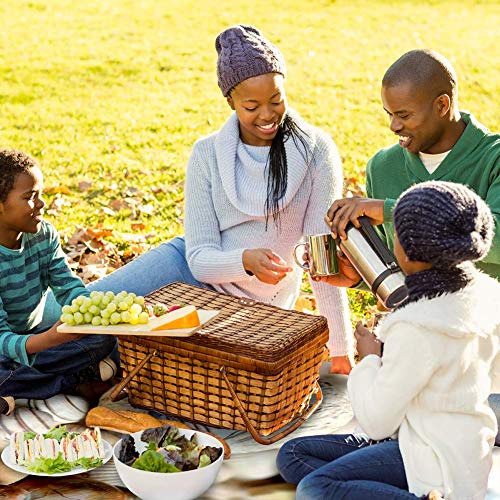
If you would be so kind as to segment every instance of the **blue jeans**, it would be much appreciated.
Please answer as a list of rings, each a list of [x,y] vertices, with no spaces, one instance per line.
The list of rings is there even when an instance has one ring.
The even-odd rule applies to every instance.
[[[488,400],[491,408],[495,414],[497,419],[497,423],[499,423],[499,427],[495,442],[495,446],[500,446],[500,394],[491,394]]]
[[[212,289],[209,285],[200,282],[195,279],[190,270],[185,255],[185,244],[184,237],[176,237],[168,242],[164,243],[140,256],[129,263],[101,279],[91,283],[86,287],[90,290],[119,292],[123,290],[142,296],[176,281]],[[53,324],[58,320],[61,314],[61,308],[50,292],[45,306],[43,323]]]
[[[296,495],[297,500],[357,500],[418,499],[416,495],[409,493],[405,470],[397,441],[391,440],[376,442],[369,440],[365,435],[322,435],[298,438],[288,441],[281,447],[277,459],[277,465],[280,473],[286,482],[298,485]]]
[[[60,393],[66,393],[71,392],[79,381],[77,373],[92,366],[97,374],[99,361],[109,356],[119,367],[119,358],[116,339],[113,335],[88,335],[76,340],[59,345],[38,353],[32,366],[22,365],[7,357],[0,355],[0,396],[12,396],[16,398],[26,398],[45,399]]]

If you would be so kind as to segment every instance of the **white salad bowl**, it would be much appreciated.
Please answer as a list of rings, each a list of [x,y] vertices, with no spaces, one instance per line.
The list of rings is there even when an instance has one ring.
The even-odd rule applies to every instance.
[[[120,452],[122,443],[121,439],[116,443],[113,449],[113,460],[118,473],[122,481],[130,491],[143,500],[163,500],[167,498],[175,498],[175,500],[190,500],[198,498],[215,482],[223,461],[223,450],[220,442],[214,437],[198,431],[185,429],[178,429],[179,433],[189,438],[196,433],[198,445],[218,447],[222,450],[221,456],[210,465],[194,470],[169,473],[151,472],[133,468],[120,461],[118,457]],[[141,453],[147,449],[147,443],[140,441],[141,431],[131,434],[135,441],[136,450]]]

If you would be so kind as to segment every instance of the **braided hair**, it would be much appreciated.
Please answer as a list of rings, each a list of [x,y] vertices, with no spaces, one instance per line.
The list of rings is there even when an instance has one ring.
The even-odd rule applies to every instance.
[[[285,146],[286,141],[291,138],[307,164],[309,160],[309,147],[306,140],[307,134],[288,113],[278,128],[277,132],[271,143],[268,160],[266,168],[267,172],[267,197],[265,205],[266,219],[266,232],[268,226],[269,216],[272,215],[273,220],[278,229],[280,229],[280,211],[283,206],[283,198],[287,190],[288,168]],[[300,141],[302,147],[298,146]]]

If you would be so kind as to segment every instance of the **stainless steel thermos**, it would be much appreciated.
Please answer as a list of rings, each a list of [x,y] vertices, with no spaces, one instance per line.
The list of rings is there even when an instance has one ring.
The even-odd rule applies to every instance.
[[[405,276],[397,263],[395,258],[382,241],[367,217],[363,216],[358,219],[362,227],[358,229],[351,223],[346,227],[347,239],[338,241],[338,245],[373,292],[387,308],[393,308],[403,301],[407,296],[408,292],[404,282]]]

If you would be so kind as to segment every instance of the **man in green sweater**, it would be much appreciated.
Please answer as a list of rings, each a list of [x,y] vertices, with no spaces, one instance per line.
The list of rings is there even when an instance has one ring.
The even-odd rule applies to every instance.
[[[382,102],[390,120],[390,129],[399,137],[399,143],[379,151],[369,161],[367,167],[367,198],[355,197],[336,200],[329,210],[327,216],[333,235],[346,238],[345,227],[350,222],[359,227],[358,216],[367,215],[381,232],[391,250],[394,245],[394,233],[392,210],[399,195],[413,184],[429,180],[438,180],[462,183],[473,189],[489,206],[495,218],[495,237],[489,255],[476,266],[495,278],[500,278],[500,135],[492,133],[469,113],[459,111],[457,78],[453,67],[444,57],[434,51],[424,50],[413,50],[400,57],[386,72],[382,81]],[[359,282],[361,278],[345,259],[340,259],[341,274],[321,279],[333,285],[350,287]]]
[[[346,238],[345,227],[350,222],[359,227],[358,217],[365,215],[377,226],[390,249],[394,249],[394,230],[392,212],[399,195],[413,184],[429,180],[438,180],[462,183],[470,187],[489,205],[495,220],[495,234],[492,247],[485,259],[476,263],[478,268],[496,278],[500,279],[500,135],[492,133],[469,113],[459,111],[457,79],[454,69],[446,59],[438,53],[427,50],[413,50],[400,57],[386,72],[382,81],[382,102],[390,120],[390,129],[399,137],[399,143],[379,151],[369,161],[367,167],[367,198],[356,197],[337,200],[330,208],[325,218],[335,237]],[[362,279],[344,256],[339,261],[339,275],[319,279],[333,285],[349,287],[357,285]],[[492,394],[489,399],[492,408],[500,422],[500,394]],[[370,332],[358,328],[356,333],[358,340]],[[500,431],[495,444],[500,445]]]

